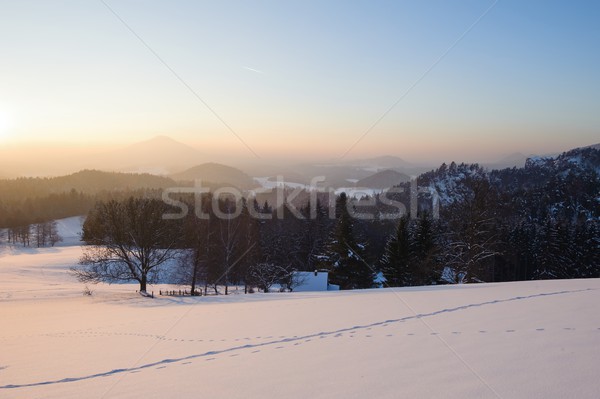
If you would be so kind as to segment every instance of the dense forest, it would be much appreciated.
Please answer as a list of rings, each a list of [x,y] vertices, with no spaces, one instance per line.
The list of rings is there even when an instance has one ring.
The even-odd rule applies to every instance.
[[[529,159],[524,167],[489,171],[475,164],[445,164],[419,177],[416,182],[405,182],[378,196],[357,199],[325,192],[314,195],[308,192],[296,193],[293,201],[278,203],[273,194],[241,199],[225,196],[178,194],[179,206],[167,205],[160,199],[161,190],[175,183],[165,178],[101,174],[102,180],[94,187],[92,175],[80,185],[44,182],[26,179],[0,183],[3,189],[0,198],[0,226],[14,229],[30,224],[47,222],[57,218],[89,213],[84,229],[84,241],[94,244],[106,234],[104,210],[138,197],[164,205],[155,226],[167,226],[158,246],[180,249],[176,278],[178,283],[211,288],[233,284],[266,289],[276,282],[293,289],[290,271],[325,269],[330,271],[330,281],[343,289],[469,282],[488,282],[539,279],[600,277],[600,150],[589,148],[569,151],[557,157]],[[151,221],[137,218],[140,230]],[[148,277],[158,279],[158,267]]]

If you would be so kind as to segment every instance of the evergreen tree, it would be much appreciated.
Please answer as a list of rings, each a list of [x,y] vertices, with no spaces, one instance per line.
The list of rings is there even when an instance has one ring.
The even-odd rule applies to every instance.
[[[382,271],[388,285],[393,287],[410,285],[411,281],[409,267],[409,262],[412,257],[410,236],[409,231],[409,219],[404,215],[399,221],[395,233],[391,236],[386,245],[384,255],[382,261]]]
[[[438,251],[432,220],[430,216],[427,212],[423,212],[416,222],[412,247],[412,257],[409,261],[408,285],[426,285],[436,281],[440,274],[437,261]]]
[[[362,254],[364,246],[356,242],[353,230],[353,220],[348,211],[348,199],[346,194],[342,193],[338,198],[336,204],[336,214],[337,218],[334,230],[328,246],[328,252],[326,256],[325,263],[326,267],[330,270],[330,282],[339,285],[341,289],[371,288],[373,285],[374,273],[372,267],[366,264]]]

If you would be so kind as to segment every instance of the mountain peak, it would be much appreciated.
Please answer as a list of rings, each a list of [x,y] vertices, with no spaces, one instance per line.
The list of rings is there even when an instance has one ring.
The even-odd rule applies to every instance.
[[[158,135],[146,140],[144,140],[139,142],[134,144],[134,145],[147,144],[169,144],[186,145],[168,136],[164,135]]]
[[[202,154],[194,148],[164,135],[159,135],[147,140],[135,143],[114,153],[110,162],[117,170],[134,171],[160,171],[159,175],[195,164],[202,158]]]
[[[127,149],[134,149],[138,151],[147,151],[149,150],[166,152],[175,150],[180,151],[190,152],[194,152],[198,154],[197,150],[190,146],[186,144],[180,142],[168,136],[164,135],[158,135],[147,140],[141,141],[130,145]]]

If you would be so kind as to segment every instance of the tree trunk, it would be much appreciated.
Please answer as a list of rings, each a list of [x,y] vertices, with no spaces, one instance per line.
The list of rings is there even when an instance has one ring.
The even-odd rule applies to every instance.
[[[140,292],[141,292],[145,293],[147,288],[147,276],[145,275],[143,275],[140,281]]]
[[[191,285],[191,296],[195,296],[196,286],[197,271],[197,267],[195,264],[194,266],[192,278]]]

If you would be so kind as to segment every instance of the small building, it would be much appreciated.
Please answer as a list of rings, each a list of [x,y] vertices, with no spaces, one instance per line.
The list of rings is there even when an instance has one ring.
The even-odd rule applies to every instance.
[[[295,285],[294,292],[323,291],[336,291],[340,289],[339,285],[329,284],[328,277],[328,270],[315,270],[314,272],[296,271],[293,277]]]

